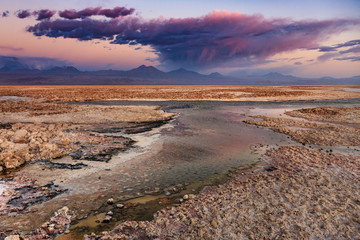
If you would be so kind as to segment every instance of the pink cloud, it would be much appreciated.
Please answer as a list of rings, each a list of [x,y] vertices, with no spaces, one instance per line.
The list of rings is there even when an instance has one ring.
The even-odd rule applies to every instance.
[[[245,15],[237,12],[233,13],[226,11],[214,11],[202,17],[192,18],[172,18],[168,19],[160,18],[147,21],[137,17],[128,17],[105,20],[84,19],[76,20],[57,20],[41,22],[27,29],[37,36],[73,38],[84,40],[100,39],[110,41],[114,44],[124,44],[144,46],[151,46],[158,55],[158,60],[164,64],[168,64],[196,68],[204,68],[234,63],[239,64],[253,62],[261,62],[274,55],[283,52],[300,49],[318,48],[320,41],[331,35],[345,31],[349,27],[360,23],[360,19],[340,19],[296,21],[282,18],[272,19],[265,18],[261,15]]]

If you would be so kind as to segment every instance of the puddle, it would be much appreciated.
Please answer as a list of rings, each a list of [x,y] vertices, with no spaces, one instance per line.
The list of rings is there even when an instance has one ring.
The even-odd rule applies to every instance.
[[[258,115],[281,116],[286,111],[303,107],[303,103],[291,104],[271,103],[267,105],[230,102],[171,102],[157,103],[146,102],[145,104],[166,105],[166,110],[180,114],[176,119],[160,127],[147,132],[142,132],[133,134],[105,133],[111,135],[120,135],[132,138],[136,142],[132,148],[115,156],[108,162],[98,162],[82,160],[75,161],[68,157],[51,161],[57,164],[45,162],[30,164],[12,174],[16,176],[20,175],[34,179],[41,185],[52,182],[66,191],[53,199],[31,207],[31,212],[24,214],[19,214],[15,217],[0,216],[0,225],[4,229],[12,228],[24,231],[38,227],[50,217],[54,212],[62,207],[67,206],[76,213],[77,218],[70,227],[71,233],[57,239],[82,239],[83,234],[97,233],[111,229],[121,222],[128,220],[151,220],[156,211],[168,205],[177,203],[184,194],[197,193],[205,186],[220,184],[227,180],[229,171],[234,168],[255,169],[264,163],[259,160],[268,146],[299,145],[291,140],[285,135],[277,133],[265,128],[260,128],[243,123],[251,115]],[[102,220],[109,211],[113,212],[111,223],[103,223]],[[107,105],[118,104],[131,105],[131,102],[111,101]],[[109,198],[114,198],[114,205],[106,204]],[[126,205],[125,209],[116,207],[120,203]],[[68,164],[80,167],[71,169],[67,168]],[[254,150],[254,146],[263,146]],[[0,191],[4,188],[0,184]]]

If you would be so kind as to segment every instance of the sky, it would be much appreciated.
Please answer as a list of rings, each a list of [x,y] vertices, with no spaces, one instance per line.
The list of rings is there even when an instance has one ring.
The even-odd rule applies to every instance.
[[[184,68],[207,74],[216,71],[228,75],[261,74],[276,72],[304,77],[320,77],[324,76],[345,77],[360,75],[360,0],[354,0],[295,0],[221,0],[184,0],[180,1],[170,0],[130,0],[126,1],[104,0],[100,1],[94,0],[1,0],[0,11],[0,56],[14,56],[37,68],[45,68],[51,65],[72,65],[82,70],[115,69],[128,70],[144,64],[154,66],[164,71]]]

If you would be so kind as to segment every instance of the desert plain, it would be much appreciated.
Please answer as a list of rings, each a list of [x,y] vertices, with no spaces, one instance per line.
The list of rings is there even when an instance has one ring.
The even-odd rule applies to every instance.
[[[0,239],[299,239],[359,239],[360,226],[360,86],[0,86]],[[197,169],[193,174],[187,175],[192,169]]]

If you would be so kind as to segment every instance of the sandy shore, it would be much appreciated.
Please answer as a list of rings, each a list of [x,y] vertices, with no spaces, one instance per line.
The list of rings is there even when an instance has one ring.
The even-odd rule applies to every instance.
[[[0,86],[0,96],[9,96],[30,97],[47,101],[58,102],[87,101],[116,99],[119,100],[142,100],[146,101],[155,100],[192,100],[196,101],[201,100],[242,101],[275,101],[298,100],[314,100],[329,99],[360,98],[360,92],[350,91],[348,89],[359,89],[359,86],[343,86],[339,85],[335,86],[190,86],[185,86]]]

